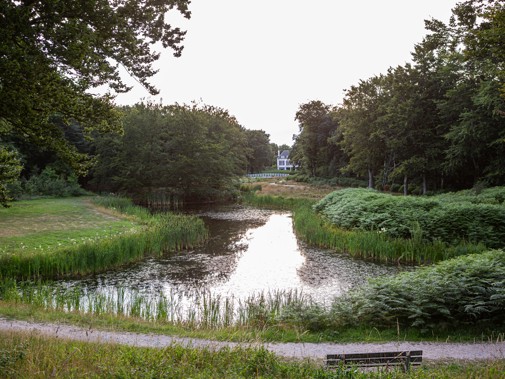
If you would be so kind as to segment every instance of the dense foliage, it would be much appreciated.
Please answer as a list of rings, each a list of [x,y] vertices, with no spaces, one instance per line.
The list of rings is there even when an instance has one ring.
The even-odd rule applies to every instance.
[[[171,48],[176,56],[180,55],[185,32],[168,24],[165,20],[165,14],[175,8],[183,15],[189,19],[188,0],[146,1],[142,2],[126,0],[113,1],[103,0],[71,1],[67,0],[41,1],[18,1],[9,0],[0,2],[0,21],[2,28],[0,35],[0,123],[10,125],[9,135],[59,152],[61,156],[77,166],[80,158],[63,137],[61,130],[49,120],[55,114],[62,115],[67,125],[73,120],[79,121],[84,127],[97,130],[120,130],[120,125],[109,96],[94,96],[89,90],[105,84],[118,93],[130,90],[121,80],[119,67],[123,68],[153,94],[158,92],[148,81],[157,71],[151,66],[160,56],[153,48],[158,42],[165,48]]]
[[[0,206],[7,206],[7,201],[11,199],[8,190],[8,184],[15,183],[21,171],[22,166],[20,160],[15,152],[6,149],[0,146]]]
[[[505,326],[503,315],[505,311],[505,252],[498,250],[485,253],[460,257],[445,261],[429,267],[424,267],[412,272],[406,272],[395,276],[371,280],[368,284],[336,300],[333,305],[332,314],[336,323],[351,324],[365,324],[379,326],[400,324],[404,326],[413,326],[424,330],[443,327],[451,327],[475,324],[487,325],[490,327]]]
[[[482,191],[483,193],[471,195],[467,191],[460,195],[456,194],[423,198],[413,197],[400,197],[365,189],[348,189],[333,192],[316,204],[314,209],[323,215],[333,224],[343,229],[375,231],[391,237],[412,238],[419,238],[429,241],[440,241],[453,245],[466,241],[473,243],[481,243],[489,247],[497,248],[505,246],[505,205],[503,201],[505,194],[505,187],[501,187]]]
[[[92,172],[92,181],[93,189],[102,191],[125,192],[141,201],[160,201],[169,203],[175,199],[186,201],[200,200],[213,200],[217,198],[233,197],[235,189],[235,178],[245,173],[247,167],[258,169],[269,163],[271,152],[267,134],[262,131],[246,131],[233,116],[223,109],[202,105],[177,105],[165,106],[149,104],[139,104],[135,106],[123,108],[124,116],[124,135],[110,134],[96,138],[97,164]]]
[[[425,21],[429,33],[422,42],[416,45],[412,54],[413,62],[389,69],[386,73],[362,80],[347,90],[342,104],[333,107],[316,101],[301,105],[297,115],[301,133],[296,137],[294,150],[305,174],[312,176],[332,177],[344,173],[368,178],[370,188],[401,190],[407,195],[411,191],[424,194],[431,190],[468,188],[482,181],[492,185],[502,185],[505,181],[505,76],[504,72],[505,6],[501,1],[468,0],[457,4],[447,25],[437,20]]]

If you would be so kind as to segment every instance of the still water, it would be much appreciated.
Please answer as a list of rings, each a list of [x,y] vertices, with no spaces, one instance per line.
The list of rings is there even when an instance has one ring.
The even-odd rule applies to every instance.
[[[290,212],[280,212],[235,206],[231,206],[197,213],[205,222],[210,232],[210,240],[203,246],[196,249],[168,255],[162,258],[150,258],[120,270],[111,271],[85,279],[59,283],[64,286],[82,286],[88,293],[96,291],[103,292],[120,287],[149,296],[166,295],[190,298],[195,292],[208,291],[214,295],[243,299],[260,292],[297,290],[319,303],[328,305],[335,296],[339,296],[354,286],[364,283],[368,278],[397,272],[399,268],[355,260],[331,251],[308,247],[296,238],[292,225],[292,217]]]

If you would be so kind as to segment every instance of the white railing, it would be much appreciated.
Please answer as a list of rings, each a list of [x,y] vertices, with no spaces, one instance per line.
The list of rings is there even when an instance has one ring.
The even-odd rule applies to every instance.
[[[247,174],[247,177],[256,178],[264,178],[281,177],[286,177],[290,175],[287,173],[258,173],[256,174]]]

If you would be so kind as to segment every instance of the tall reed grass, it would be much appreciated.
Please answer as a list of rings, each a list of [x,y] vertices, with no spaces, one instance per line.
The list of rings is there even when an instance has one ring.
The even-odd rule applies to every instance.
[[[275,325],[286,308],[300,308],[313,304],[310,298],[297,291],[274,291],[255,293],[245,298],[225,297],[206,291],[197,291],[183,296],[173,290],[168,293],[144,294],[137,290],[127,289],[119,286],[90,292],[81,287],[60,288],[50,283],[38,282],[21,282],[11,279],[0,282],[0,299],[17,304],[27,304],[45,310],[52,310],[93,315],[109,315],[139,318],[146,321],[176,324],[195,329],[217,329],[235,326],[253,326],[259,328]]]
[[[440,241],[426,241],[422,236],[422,232],[418,227],[411,238],[391,238],[381,231],[344,230],[333,225],[313,210],[314,200],[286,198],[264,195],[257,195],[253,193],[246,193],[243,198],[245,203],[255,206],[277,209],[290,209],[293,213],[293,223],[295,231],[298,237],[313,246],[332,249],[339,252],[348,254],[354,257],[388,263],[417,264],[433,263],[457,256],[486,251],[486,247],[481,244],[476,244],[461,242],[454,246]]]
[[[147,209],[135,206],[127,199],[116,197],[99,197],[94,200],[96,204],[117,210],[132,217],[137,224],[128,231],[123,233],[49,251],[43,252],[16,252],[9,254],[5,254],[0,257],[0,278],[16,278],[20,279],[41,278],[56,278],[68,276],[79,276],[97,272],[112,268],[150,256],[158,256],[166,252],[190,248],[203,242],[207,237],[207,231],[202,220],[196,217],[168,213],[152,215]]]

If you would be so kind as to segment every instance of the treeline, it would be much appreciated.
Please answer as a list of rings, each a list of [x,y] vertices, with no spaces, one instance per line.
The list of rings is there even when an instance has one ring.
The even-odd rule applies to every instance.
[[[428,35],[414,47],[412,63],[389,69],[386,73],[361,81],[347,90],[342,104],[333,106],[316,101],[301,105],[296,115],[301,131],[296,138],[292,158],[300,163],[304,174],[311,177],[359,176],[368,179],[368,187],[396,191],[426,193],[433,190],[469,188],[479,183],[485,185],[502,185],[505,181],[505,31],[505,7],[502,1],[470,0],[457,4],[447,25],[437,20],[426,21]]]
[[[234,180],[251,168],[270,164],[270,148],[268,135],[262,131],[253,131],[244,129],[233,116],[223,109],[205,105],[175,105],[165,106],[150,104],[140,104],[123,108],[124,118],[124,133],[100,135],[95,140],[95,155],[98,161],[91,172],[90,188],[96,191],[124,192],[146,201],[161,202],[204,200],[233,196]],[[266,160],[263,159],[260,149],[267,150]]]
[[[103,133],[96,131],[89,134],[75,121],[67,125],[57,116],[52,121],[74,154],[81,157],[83,171],[87,169],[87,174],[79,178],[80,184],[87,189],[97,192],[110,192],[126,194],[143,203],[166,205],[180,202],[201,201],[232,198],[237,190],[236,178],[248,172],[257,172],[272,164],[273,149],[268,134],[261,130],[249,130],[242,127],[236,119],[223,109],[207,105],[161,105],[141,103],[133,106],[119,107],[115,109],[122,124],[122,130]],[[17,166],[8,185],[9,193],[16,197],[46,195],[61,196],[78,194],[82,191],[77,182],[76,170],[58,153],[42,146],[24,143],[14,132],[5,138],[17,157]]]

